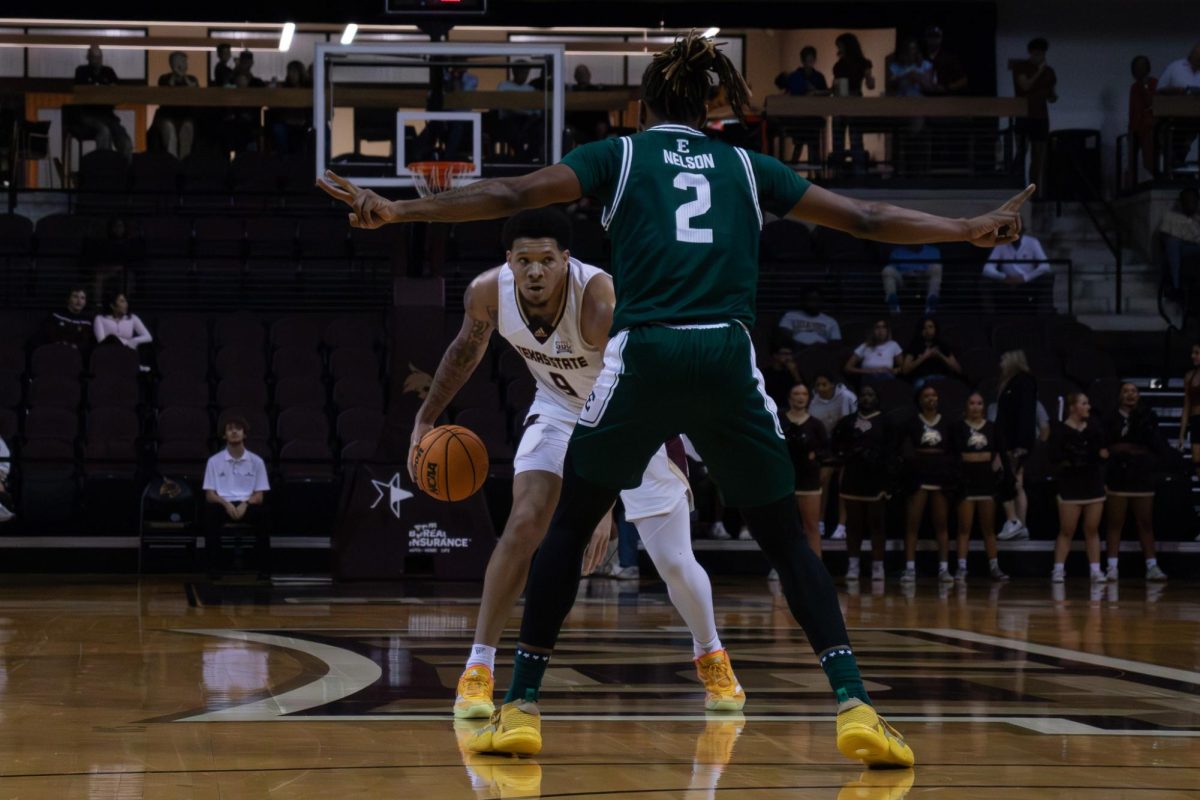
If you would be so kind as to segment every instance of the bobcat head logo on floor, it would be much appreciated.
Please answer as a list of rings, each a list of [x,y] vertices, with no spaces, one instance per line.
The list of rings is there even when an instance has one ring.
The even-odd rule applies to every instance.
[[[432,383],[432,376],[428,373],[421,370],[409,362],[410,373],[405,379],[403,386],[403,393],[416,393],[419,398],[423,400],[426,398]]]

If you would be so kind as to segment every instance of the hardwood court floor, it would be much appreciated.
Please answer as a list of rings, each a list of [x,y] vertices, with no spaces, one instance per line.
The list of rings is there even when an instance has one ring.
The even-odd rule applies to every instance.
[[[490,797],[653,798],[815,798],[873,800],[907,798],[1200,798],[1200,591],[1183,581],[1156,588],[1132,581],[1093,592],[1085,583],[1070,583],[1058,594],[1044,581],[949,588],[923,584],[907,593],[895,582],[841,595],[872,696],[915,746],[919,766],[911,772],[868,772],[836,754],[829,691],[802,636],[763,580],[719,581],[716,588],[722,635],[750,697],[744,717],[705,717],[689,661],[689,640],[657,583],[633,587],[594,581],[585,586],[549,672],[544,699],[546,747],[537,759],[463,756],[448,709],[474,621],[474,585],[338,586],[292,580],[271,589],[184,584],[181,580],[10,576],[0,587],[0,798],[486,798]]]

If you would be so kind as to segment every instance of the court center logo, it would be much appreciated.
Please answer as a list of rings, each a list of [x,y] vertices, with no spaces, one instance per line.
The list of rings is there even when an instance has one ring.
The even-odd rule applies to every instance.
[[[396,519],[400,519],[400,510],[401,504],[404,500],[414,497],[413,493],[406,490],[401,486],[401,474],[397,471],[388,483],[372,479],[372,482],[378,493],[376,500],[371,504],[371,509],[375,509],[387,495],[389,507]]]

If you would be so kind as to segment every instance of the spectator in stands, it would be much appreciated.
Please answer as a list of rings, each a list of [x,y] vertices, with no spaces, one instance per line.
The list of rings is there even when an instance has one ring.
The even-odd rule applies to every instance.
[[[1148,581],[1165,581],[1168,577],[1157,564],[1153,526],[1153,512],[1156,478],[1173,454],[1160,432],[1160,422],[1153,410],[1141,403],[1137,387],[1131,383],[1123,383],[1120,388],[1118,409],[1106,424],[1106,439],[1110,444],[1110,461],[1106,471],[1107,561],[1106,580],[1117,582],[1121,533],[1129,513],[1133,515],[1142,549]]]
[[[908,583],[916,581],[915,559],[917,540],[927,504],[937,543],[939,561],[938,580],[941,584],[955,581],[948,568],[949,540],[949,495],[956,477],[956,458],[952,449],[950,420],[939,411],[937,389],[932,385],[927,385],[917,391],[916,400],[918,412],[909,424],[904,446],[908,490],[905,545],[906,564],[901,580]]]
[[[1200,43],[1196,43],[1192,48],[1187,57],[1172,62],[1164,69],[1157,86],[1157,93],[1163,95],[1200,94]],[[1172,136],[1169,168],[1182,166],[1193,143],[1198,135],[1195,127],[1178,126]]]
[[[776,408],[786,408],[788,396],[793,386],[802,380],[795,362],[792,346],[785,342],[778,342],[772,351],[772,358],[764,372],[764,380],[767,394],[776,404]]]
[[[70,289],[65,310],[51,312],[44,326],[46,343],[64,343],[84,352],[92,346],[94,326],[92,315],[86,311],[87,303],[87,291],[82,287],[77,286]]]
[[[1200,266],[1200,193],[1195,188],[1189,187],[1181,191],[1178,200],[1178,210],[1168,210],[1164,215],[1159,227],[1163,249],[1168,282],[1168,294],[1174,299],[1180,296],[1184,283],[1184,263],[1190,262],[1193,274]]]
[[[1105,582],[1105,574],[1101,571],[1099,526],[1105,505],[1104,462],[1109,456],[1102,427],[1092,416],[1089,398],[1082,393],[1071,393],[1067,398],[1067,420],[1053,423],[1049,445],[1049,461],[1058,481],[1059,533],[1055,544],[1054,563],[1051,579],[1053,583],[1062,583],[1065,578],[1065,561],[1070,549],[1070,543],[1082,518],[1091,579],[1094,583]]]
[[[94,330],[97,343],[101,344],[107,341],[119,344],[138,352],[142,371],[149,372],[149,350],[147,346],[152,342],[153,338],[138,316],[129,312],[129,306],[125,293],[116,293],[107,304],[110,313],[97,315],[94,321]]]
[[[916,389],[921,389],[926,383],[943,379],[948,377],[963,378],[963,371],[951,347],[942,340],[940,333],[940,326],[936,319],[927,315],[921,321],[914,334],[908,350],[903,357],[902,373],[911,381]]]
[[[73,137],[80,140],[94,140],[97,150],[115,150],[127,159],[132,157],[132,140],[116,115],[112,105],[73,105],[64,108],[65,124]],[[75,85],[116,85],[119,79],[113,69],[103,64],[103,53],[99,46],[93,45],[87,50],[86,63],[76,68],[74,79]]]
[[[610,114],[604,110],[583,110],[567,112],[566,121],[573,134],[575,144],[581,144],[601,140],[608,137],[610,130]],[[575,83],[569,89],[574,92],[587,92],[600,91],[602,87],[592,82],[592,75],[589,67],[585,64],[580,64],[575,67],[574,76]]]
[[[816,96],[829,94],[829,88],[825,76],[815,68],[817,57],[817,50],[811,46],[805,46],[800,52],[800,66],[786,77],[786,94],[793,96]],[[804,117],[790,123],[788,127],[792,134],[793,148],[791,163],[798,163],[802,149],[807,148],[807,158],[810,163],[820,163],[821,140],[824,133],[825,121],[824,117]]]
[[[784,335],[797,345],[801,347],[841,340],[840,327],[835,319],[821,311],[822,304],[820,290],[813,285],[804,289],[801,296],[801,310],[792,310],[785,313],[779,323],[780,334]]]
[[[864,56],[859,39],[853,33],[843,33],[835,39],[838,59],[833,67],[834,85],[834,94],[840,96],[862,97],[864,84],[868,90],[874,90],[876,86],[872,62]],[[850,127],[845,118],[834,118],[832,126],[832,148],[835,159],[845,159],[845,137],[849,126],[850,154],[857,170],[865,170],[867,157],[863,142],[863,132],[857,124]]]
[[[968,77],[960,59],[954,54],[943,49],[943,33],[940,27],[930,26],[924,31],[924,56],[933,67],[933,81],[922,90],[929,95],[952,95],[965,94],[968,87]]]
[[[827,432],[831,432],[842,418],[855,414],[857,410],[857,397],[852,390],[843,384],[836,382],[831,374],[819,371],[814,377],[808,412],[823,423]],[[834,473],[840,470],[841,463],[831,451],[826,455],[821,468],[822,511],[819,529],[823,537],[825,532],[824,511],[828,504],[829,489]],[[846,511],[845,502],[839,499],[838,506],[838,522],[834,532],[828,537],[833,540],[843,540],[846,536]]]
[[[192,112],[188,108],[160,106],[155,116],[154,125],[158,130],[164,150],[181,159],[185,158],[191,153],[195,130],[195,120]],[[188,61],[186,53],[179,51],[170,53],[169,60],[171,71],[159,77],[158,82],[159,87],[199,87],[197,79],[188,73]]]
[[[1134,81],[1130,86],[1128,112],[1128,128],[1130,147],[1128,163],[1130,186],[1135,185],[1138,181],[1139,152],[1141,157],[1141,163],[1149,173],[1154,173],[1154,136],[1153,97],[1157,88],[1158,81],[1151,73],[1151,62],[1147,56],[1139,55],[1134,57],[1131,63],[1131,71]]]
[[[300,152],[311,128],[312,109],[304,108],[277,108],[267,110],[266,119],[275,152],[285,154]],[[305,65],[300,61],[294,60],[287,63],[285,80],[282,85],[285,88],[307,88]]]
[[[215,575],[220,551],[222,527],[232,522],[251,526],[256,532],[256,553],[260,580],[269,577],[270,542],[263,496],[270,488],[266,466],[262,458],[245,448],[245,438],[250,429],[244,418],[232,416],[225,420],[223,431],[226,448],[208,459],[203,485],[206,501],[204,516],[206,558],[210,577]]]
[[[917,39],[907,39],[902,43],[888,67],[887,73],[886,90],[888,95],[913,97],[922,95],[926,88],[933,85],[934,77],[933,65],[923,57]]]
[[[822,465],[828,455],[829,435],[823,423],[809,412],[810,390],[802,383],[797,383],[788,394],[787,405],[780,417],[781,425],[788,447],[795,473],[794,491],[804,530],[809,544],[817,554],[821,553],[821,533],[819,524],[822,506],[821,502],[822,492],[821,479]]]
[[[879,319],[875,323],[865,342],[857,347],[848,360],[843,370],[846,374],[859,376],[863,386],[869,383],[894,379],[900,371],[903,357],[903,350],[892,338],[890,323],[885,319]]]
[[[1014,170],[1024,173],[1026,152],[1030,153],[1030,167],[1027,181],[1037,183],[1040,191],[1043,187],[1043,168],[1049,133],[1049,119],[1048,104],[1056,102],[1058,98],[1056,91],[1057,80],[1055,71],[1046,62],[1046,56],[1049,46],[1046,39],[1039,37],[1030,41],[1027,46],[1028,59],[1010,61],[1009,66],[1013,73],[1015,96],[1027,99],[1028,107],[1027,117],[1017,119],[1015,123],[1016,147],[1013,166]]]
[[[231,45],[227,43],[221,43],[216,46],[216,63],[213,71],[212,86],[221,87],[230,87],[234,85],[234,69],[230,64],[232,57]]]
[[[1031,294],[1028,288],[1020,288],[1052,271],[1040,241],[1031,235],[1022,233],[1013,242],[995,246],[982,270],[981,292],[986,310],[990,313],[994,311],[997,301],[1026,302]],[[1038,311],[1051,304],[1051,291],[1042,291],[1034,295],[1042,301],[1034,303]]]
[[[788,75],[787,86],[788,95],[801,96],[816,94],[829,94],[829,87],[825,77],[815,66],[818,54],[816,48],[811,46],[804,46],[800,52],[800,66]]]
[[[890,261],[882,271],[882,279],[886,302],[889,312],[893,314],[901,313],[898,291],[907,279],[924,278],[927,282],[925,314],[936,313],[943,273],[940,249],[932,244],[897,246],[889,255]]]
[[[857,581],[860,576],[860,555],[863,538],[869,537],[872,547],[872,581],[884,581],[885,535],[885,499],[889,481],[889,472],[895,449],[892,435],[880,410],[878,398],[874,387],[866,386],[859,397],[858,412],[842,419],[834,428],[831,439],[834,453],[845,465],[842,473],[840,494],[847,507],[847,542],[848,568],[845,577],[847,581]]]
[[[535,111],[516,109],[500,109],[498,113],[504,141],[512,150],[514,155],[523,160],[532,159],[541,146],[541,113]],[[520,92],[533,92],[537,90],[529,82],[531,66],[527,60],[517,59],[510,68],[510,78],[500,82],[496,87],[497,91]]]
[[[9,521],[15,517],[14,511],[15,505],[7,486],[11,466],[10,451],[4,439],[0,436],[0,523]]]
[[[1005,490],[1002,495],[1007,520],[997,537],[1002,540],[1027,539],[1029,534],[1026,524],[1028,502],[1023,487],[1024,469],[1037,437],[1037,382],[1030,369],[1025,354],[1021,349],[1004,353],[1001,357],[996,418],[997,435],[1005,455]]]
[[[1195,342],[1190,350],[1191,369],[1186,372],[1183,379],[1185,392],[1183,412],[1181,416],[1181,427],[1178,441],[1181,449],[1186,451],[1190,440],[1190,450],[1192,457],[1192,464],[1198,478],[1200,478],[1200,342]]]
[[[240,88],[262,88],[266,86],[265,82],[253,74],[254,60],[253,53],[248,49],[242,51],[238,57],[234,71],[234,84]]]

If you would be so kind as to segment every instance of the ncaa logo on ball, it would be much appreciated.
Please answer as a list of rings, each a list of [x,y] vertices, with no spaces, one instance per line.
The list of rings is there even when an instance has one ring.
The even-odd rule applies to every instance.
[[[430,462],[426,464],[425,475],[425,481],[426,491],[436,496],[438,493],[438,464]]]

